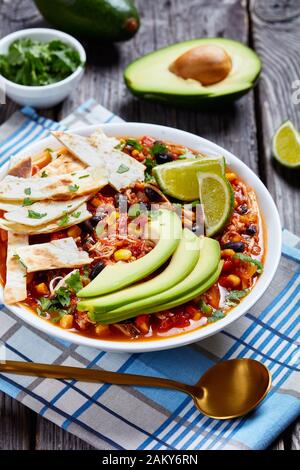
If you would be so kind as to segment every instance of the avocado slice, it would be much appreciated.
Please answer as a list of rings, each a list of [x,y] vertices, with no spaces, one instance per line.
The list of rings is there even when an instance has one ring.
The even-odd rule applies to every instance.
[[[124,314],[119,314],[113,317],[110,317],[104,320],[96,320],[104,324],[108,324],[120,322],[135,316],[143,314],[149,314],[166,310],[170,309],[188,302],[194,299],[198,296],[207,291],[218,279],[220,275],[222,270],[223,262],[221,261],[218,266],[215,272],[211,276],[210,278],[188,293],[181,297],[176,298],[173,300],[164,304],[152,306],[145,310],[140,311],[133,314],[127,314],[126,319]],[[88,315],[92,318],[98,316],[93,312]]]
[[[146,255],[130,263],[119,262],[105,267],[101,273],[89,284],[76,294],[80,297],[91,297],[106,294],[120,289],[142,279],[156,270],[168,260],[177,247],[182,236],[182,228],[181,221],[177,214],[167,210],[159,210],[157,215],[153,214],[148,228],[150,235],[150,239],[154,235],[158,235],[159,239],[155,247]]]
[[[140,22],[139,15],[133,0],[40,0],[34,0],[36,5],[43,16],[49,23],[68,33],[92,39],[103,39],[109,41],[121,41],[130,39],[138,30]]]
[[[178,299],[178,305],[182,303],[180,297],[185,294],[191,292],[203,284],[211,278],[217,269],[220,259],[220,247],[218,241],[205,237],[201,237],[200,254],[197,264],[188,276],[176,285],[157,294],[120,307],[105,313],[98,313],[96,301],[89,309],[91,319],[95,321],[112,323],[130,318],[140,313],[148,312],[148,309],[152,310],[157,306]],[[99,304],[101,306],[101,298],[98,298]],[[114,320],[119,317],[122,320]]]
[[[125,304],[136,301],[140,299],[154,295],[173,286],[187,276],[194,268],[199,258],[200,240],[194,233],[187,229],[184,229],[182,238],[166,269],[156,276],[148,281],[132,286],[126,289],[103,296],[101,298],[89,299],[79,302],[78,309],[83,311],[88,310],[94,305],[97,305],[97,312],[104,312],[115,309]]]
[[[125,82],[130,91],[135,95],[148,100],[165,102],[190,107],[199,107],[234,100],[246,93],[253,87],[261,71],[261,61],[255,52],[240,42],[231,39],[221,38],[203,38],[177,43],[158,50],[142,57],[129,64],[125,70],[124,75]],[[203,86],[198,80],[182,78],[169,70],[174,61],[191,49],[203,45],[211,45],[218,46],[225,50],[231,59],[232,67],[226,78],[214,84]]]

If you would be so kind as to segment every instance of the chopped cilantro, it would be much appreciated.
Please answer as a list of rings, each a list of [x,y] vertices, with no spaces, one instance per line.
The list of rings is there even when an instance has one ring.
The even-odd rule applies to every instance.
[[[24,193],[27,195],[31,195],[31,188],[29,187],[24,189]]]
[[[24,262],[23,262],[18,254],[14,254],[13,257],[14,258],[19,261],[20,264],[26,269],[27,269],[27,267]]]
[[[212,311],[212,307],[206,303],[202,298],[199,303],[199,307],[202,313],[203,312],[205,314],[210,314]]]
[[[168,150],[165,144],[159,141],[155,141],[150,150],[152,156],[154,156],[160,153],[164,153],[168,151]]]
[[[28,197],[25,197],[23,200],[23,204],[21,205],[25,206],[29,206],[33,204],[35,202],[33,201]]]
[[[43,172],[42,170],[41,177],[43,178],[48,176],[47,172],[44,170]]]
[[[72,192],[77,192],[79,188],[79,186],[75,184],[74,185],[70,185],[69,187],[69,191]]]
[[[225,300],[227,305],[230,306],[236,306],[239,302],[240,304],[240,299],[244,297],[248,294],[249,290],[250,289],[245,289],[243,290],[232,290],[226,295],[226,299]]]
[[[28,218],[36,219],[40,219],[46,216],[48,214],[46,213],[40,213],[33,210],[28,210]]]
[[[248,262],[257,266],[257,273],[260,274],[263,272],[263,265],[260,261],[245,254],[241,253],[236,253],[233,257],[234,259],[238,259],[245,262]]]
[[[139,151],[141,151],[143,147],[142,146],[137,140],[133,139],[130,139],[126,140],[126,145],[128,145]]]
[[[60,287],[60,288],[56,290],[56,295],[57,299],[62,306],[65,307],[69,306],[70,304],[70,292],[64,287]]]
[[[76,293],[83,288],[83,286],[79,270],[78,270],[71,275],[71,276],[66,279],[65,284],[72,290]]]
[[[122,164],[118,167],[117,172],[117,173],[121,174],[127,172],[129,169],[129,167],[125,166],[127,165]]]
[[[79,179],[83,179],[88,177],[91,175],[87,174],[85,175],[83,175],[79,177]]]
[[[69,214],[65,211],[64,210],[63,215],[59,221],[58,220],[58,225],[61,226],[67,225],[69,223],[70,219]]]
[[[79,218],[80,214],[81,216],[81,211],[77,211],[79,212],[75,212],[70,215],[75,218]]]
[[[213,323],[220,319],[224,318],[225,316],[224,312],[221,310],[215,310],[211,316],[207,318],[208,323]]]

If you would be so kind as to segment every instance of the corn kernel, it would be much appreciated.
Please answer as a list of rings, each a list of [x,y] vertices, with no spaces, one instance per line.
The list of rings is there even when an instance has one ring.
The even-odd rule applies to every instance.
[[[241,279],[237,276],[233,274],[231,274],[227,276],[227,280],[231,287],[235,288],[239,286],[241,282]]]
[[[128,249],[118,249],[114,254],[114,259],[117,261],[126,261],[130,259],[132,255],[132,252]]]
[[[60,326],[65,329],[71,329],[73,326],[73,315],[67,314],[65,314],[60,320]]]
[[[34,162],[35,165],[39,167],[39,169],[41,169],[50,163],[52,159],[51,154],[49,150],[45,150]]]
[[[232,172],[228,172],[227,174],[226,172],[226,177],[229,182],[230,182],[234,181],[237,177],[237,175],[236,174]]]
[[[108,325],[98,324],[97,324],[95,328],[95,333],[100,336],[108,333],[109,331],[109,327]]]
[[[235,251],[231,249],[225,249],[221,251],[221,257],[224,258],[229,258],[235,255]]]
[[[131,153],[132,157],[135,157],[139,155],[139,151],[136,149],[134,149]]]
[[[42,283],[38,284],[35,286],[35,290],[38,294],[43,295],[47,295],[49,294],[49,290],[47,286],[43,281]]]
[[[78,226],[77,225],[70,227],[67,231],[67,235],[70,237],[76,238],[80,236],[81,232],[81,228]]]
[[[197,312],[196,311],[192,319],[195,321],[197,321],[201,319],[202,317],[202,315],[200,311]]]

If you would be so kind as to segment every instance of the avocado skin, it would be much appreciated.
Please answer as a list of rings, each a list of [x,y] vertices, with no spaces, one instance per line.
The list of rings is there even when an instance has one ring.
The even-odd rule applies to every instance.
[[[125,41],[133,37],[140,25],[140,21],[138,12],[132,0],[50,0],[34,0],[36,5],[45,19],[51,24],[60,29],[69,33],[91,39],[101,39],[109,41]]]
[[[246,89],[237,92],[222,96],[212,97],[206,96],[208,97],[194,95],[192,96],[183,96],[171,94],[157,93],[148,93],[138,92],[131,87],[128,80],[124,78],[127,86],[133,95],[140,99],[150,102],[157,102],[162,104],[173,105],[177,107],[189,109],[196,109],[207,110],[220,108],[225,105],[229,105],[249,92],[256,84],[257,80]]]

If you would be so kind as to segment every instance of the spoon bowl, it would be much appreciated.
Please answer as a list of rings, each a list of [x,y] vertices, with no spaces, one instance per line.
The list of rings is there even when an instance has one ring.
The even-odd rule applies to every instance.
[[[47,378],[64,379],[73,379],[83,381],[135,386],[171,388],[188,394],[193,398],[195,405],[200,412],[212,418],[221,420],[239,417],[248,413],[260,403],[267,394],[271,386],[271,375],[267,368],[261,363],[252,359],[235,359],[218,363],[205,372],[195,386],[168,379],[131,374],[126,374],[96,369],[89,369],[57,365],[39,364],[16,361],[6,361],[0,364],[0,372],[30,375]]]
[[[247,359],[235,359],[221,362],[210,368],[200,379],[194,387],[195,393],[193,397],[195,405],[200,411],[211,418],[220,419],[230,419],[242,416],[254,409],[259,404],[269,391],[271,386],[271,376],[267,368],[261,363],[252,359]]]

